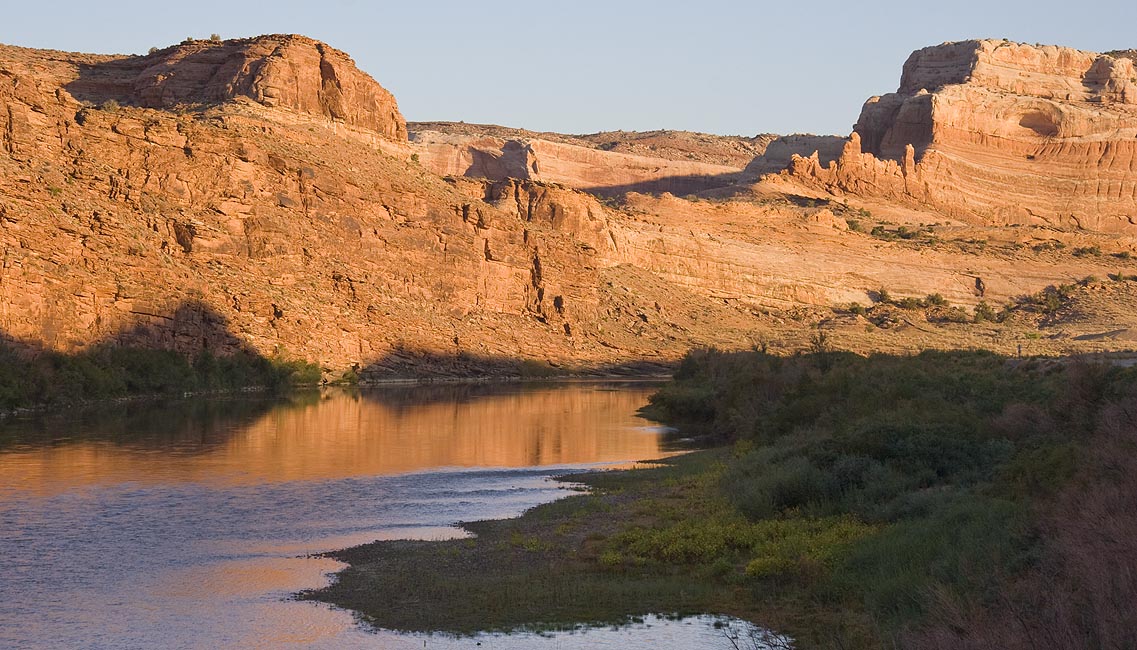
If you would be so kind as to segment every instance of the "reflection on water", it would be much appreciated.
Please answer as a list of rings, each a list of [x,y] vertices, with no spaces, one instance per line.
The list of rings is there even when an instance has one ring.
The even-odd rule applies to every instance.
[[[229,647],[458,647],[460,640],[367,632],[354,625],[349,614],[316,604],[286,600],[290,593],[322,584],[337,563],[304,555],[381,539],[431,539],[465,534],[453,521],[512,516],[564,494],[564,487],[548,477],[589,467],[665,456],[658,431],[634,415],[652,389],[651,385],[572,383],[546,386],[437,386],[303,395],[282,403],[247,397],[163,405],[120,405],[102,412],[3,423],[0,436],[0,647],[42,648]],[[675,639],[671,647],[689,647],[679,639],[705,633],[726,637],[707,623],[659,621],[634,632],[599,631],[547,638],[486,636],[481,647],[593,647],[610,641],[622,647],[669,646],[652,635]]]
[[[26,424],[9,433],[0,487],[39,490],[71,489],[80,484],[132,482],[193,482],[237,484],[321,480],[403,473],[440,468],[485,467],[521,467],[608,462],[658,457],[660,452],[658,436],[645,433],[646,422],[634,418],[634,411],[644,404],[650,386],[632,384],[619,391],[602,390],[593,385],[575,384],[553,390],[512,386],[441,386],[313,395],[282,405],[249,398],[183,405],[169,410],[135,405],[132,412],[60,422]],[[224,417],[225,410],[232,409],[234,418]]]

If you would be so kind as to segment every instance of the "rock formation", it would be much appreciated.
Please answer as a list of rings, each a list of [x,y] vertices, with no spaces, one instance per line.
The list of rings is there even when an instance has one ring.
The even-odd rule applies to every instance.
[[[499,181],[511,178],[556,183],[606,196],[617,196],[630,191],[661,192],[684,195],[734,184],[741,179],[742,166],[685,159],[676,159],[606,150],[582,141],[575,143],[528,136],[454,133],[438,130],[420,129],[411,132],[412,141],[425,167],[440,175],[463,176]],[[432,124],[433,129],[446,128],[445,124]]]
[[[719,188],[723,198],[713,201],[668,195],[750,179],[794,150],[822,150],[818,157],[794,160],[794,180],[877,196],[850,165],[895,167],[899,186],[888,191],[907,200],[935,199],[938,185],[904,191],[904,179],[935,177],[927,166],[937,141],[899,163],[857,151],[852,140],[836,166],[819,165],[834,141],[805,136],[734,138],[670,132],[566,136],[419,128],[413,143],[391,95],[340,52],[303,36],[267,36],[220,42],[189,42],[142,56],[100,56],[0,46],[0,338],[36,349],[77,350],[99,342],[225,353],[242,351],[317,361],[333,372],[405,373],[429,367],[456,373],[528,363],[537,371],[673,360],[692,346],[747,346],[771,337],[788,350],[808,344],[806,325],[832,316],[835,303],[866,302],[882,286],[899,296],[940,293],[955,303],[975,304],[976,277],[983,278],[986,300],[997,301],[1090,274],[1133,271],[1109,259],[1060,257],[1056,254],[982,255],[950,246],[938,250],[879,240],[853,227],[860,212],[822,192],[754,196],[748,184]],[[1121,111],[1130,92],[1115,72],[1102,72],[1099,111]],[[1070,243],[1137,253],[1135,242],[1069,235]],[[1000,236],[1016,247],[1059,236],[1049,231],[1022,229]],[[923,330],[913,329],[872,347],[911,350]],[[942,333],[937,345],[971,345],[969,333]],[[619,206],[573,188],[619,191]],[[1100,178],[1122,173],[1108,158]],[[849,336],[865,338],[864,323],[854,323]],[[915,213],[914,220],[940,221],[938,214]],[[882,134],[883,145],[904,139]],[[972,230],[957,237],[992,236]]]
[[[980,224],[1033,224],[1114,232],[1137,232],[1137,76],[1132,58],[1117,54],[1098,54],[1065,48],[988,40],[953,43],[918,50],[906,61],[898,92],[868,99],[840,159],[829,163],[811,157],[792,160],[788,173],[796,181],[840,192],[907,202]]]
[[[139,57],[110,58],[90,64],[80,63],[80,75],[64,88],[77,99],[98,104],[109,100],[149,108],[169,108],[179,106],[222,103],[243,98],[271,107],[285,108],[373,131],[393,140],[406,140],[406,125],[393,96],[366,74],[358,70],[349,55],[312,39],[294,35],[272,35],[254,38],[223,41],[193,40]]]

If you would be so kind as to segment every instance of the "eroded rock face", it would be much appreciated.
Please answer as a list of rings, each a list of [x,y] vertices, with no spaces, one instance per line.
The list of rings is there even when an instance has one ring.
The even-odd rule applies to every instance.
[[[898,92],[867,100],[851,138],[837,162],[800,158],[791,162],[789,173],[796,179],[840,191],[919,203],[979,223],[1028,223],[1116,232],[1137,230],[1137,73],[1130,58],[1050,46],[1043,47],[988,40],[953,43],[918,50],[906,62]]]
[[[79,76],[64,87],[78,99],[99,103],[111,99],[122,103],[153,108],[166,108],[181,105],[212,104],[247,98],[269,107],[281,107],[374,131],[392,140],[406,140],[406,125],[393,96],[368,75],[359,70],[348,55],[323,43],[298,35],[269,35],[246,39],[186,42],[143,56],[119,58],[81,65]]]

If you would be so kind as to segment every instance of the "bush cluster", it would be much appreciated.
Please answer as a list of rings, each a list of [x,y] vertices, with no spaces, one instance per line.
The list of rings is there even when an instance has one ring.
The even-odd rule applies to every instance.
[[[812,355],[779,357],[759,352],[727,353],[704,349],[687,355],[672,383],[652,397],[652,410],[689,431],[698,430],[734,443],[736,455],[720,472],[720,492],[732,508],[716,520],[649,534],[629,533],[622,541],[622,553],[648,561],[686,563],[743,558],[747,580],[789,579],[838,600],[852,597],[865,604],[876,621],[886,627],[906,625],[935,609],[929,594],[951,594],[963,600],[974,599],[1033,566],[1041,545],[1030,516],[1039,500],[1059,492],[1075,473],[1087,438],[1106,399],[1137,383],[1137,371],[1077,365],[1047,366],[1017,363],[987,352],[928,352],[909,357],[828,352],[823,365]],[[786,542],[766,545],[764,531],[777,529]]]
[[[305,362],[271,359],[251,354],[216,356],[206,351],[190,359],[171,351],[115,346],[101,346],[74,354],[44,352],[33,355],[22,354],[10,345],[0,343],[0,410],[43,405],[60,405],[96,400],[148,395],[179,395],[189,392],[233,390],[249,387],[274,389],[317,383],[322,379],[320,367]]]

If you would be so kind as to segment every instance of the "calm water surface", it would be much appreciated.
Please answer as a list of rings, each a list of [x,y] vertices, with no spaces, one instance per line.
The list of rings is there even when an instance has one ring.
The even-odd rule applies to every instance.
[[[377,632],[358,626],[349,613],[287,598],[296,591],[322,585],[341,564],[306,555],[381,539],[439,539],[465,535],[455,521],[516,516],[527,508],[565,495],[565,485],[549,480],[553,475],[662,457],[661,430],[634,415],[653,389],[651,384],[568,383],[544,386],[474,385],[408,387],[303,395],[284,402],[248,397],[203,400],[167,405],[119,405],[98,411],[0,423],[0,648],[493,648],[734,648],[730,635],[750,636],[754,629],[739,621],[700,618],[675,621],[648,616],[643,623],[619,629],[592,629],[546,636],[518,634],[458,638]]]

